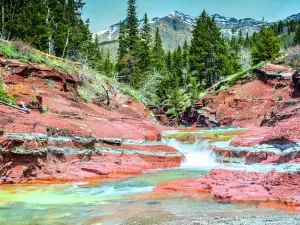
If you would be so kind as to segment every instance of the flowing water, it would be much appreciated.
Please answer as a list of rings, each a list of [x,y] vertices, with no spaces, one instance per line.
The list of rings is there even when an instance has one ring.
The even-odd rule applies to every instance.
[[[238,130],[223,130],[221,139],[219,130],[196,132],[189,134],[188,138],[193,137],[193,142],[179,141],[171,137],[182,133],[174,133],[165,140],[167,144],[181,151],[185,156],[185,160],[180,168],[164,170],[156,170],[122,180],[94,184],[84,183],[77,183],[50,185],[6,185],[0,186],[0,224],[10,225],[33,224],[109,224],[181,224],[180,219],[184,218],[224,216],[271,215],[289,215],[278,209],[268,208],[261,208],[257,205],[251,204],[229,204],[217,201],[208,196],[178,193],[162,194],[152,192],[153,188],[159,184],[171,180],[200,177],[207,173],[212,167],[216,165],[215,156],[209,149],[212,144],[221,146],[228,145],[230,140]],[[202,133],[206,134],[210,132],[219,134],[213,138],[206,136]],[[201,224],[193,223],[191,218],[187,224]],[[231,138],[225,140],[226,135]]]

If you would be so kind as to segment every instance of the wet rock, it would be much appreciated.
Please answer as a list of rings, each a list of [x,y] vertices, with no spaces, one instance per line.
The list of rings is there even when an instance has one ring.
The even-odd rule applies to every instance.
[[[300,190],[297,185],[300,181],[300,174],[296,173],[284,173],[272,171],[268,172],[252,172],[235,170],[215,169],[201,178],[197,179],[186,179],[177,181],[173,181],[161,184],[154,190],[159,191],[173,191],[200,192],[209,193],[218,199],[234,202],[241,201],[263,202],[265,201],[270,202],[270,201],[297,206],[298,204],[297,198],[293,199],[293,196],[300,196]],[[290,200],[288,202],[284,201],[286,199]]]
[[[97,174],[98,175],[107,175],[110,173],[104,172],[102,172],[96,169],[86,168],[81,168],[81,170],[88,172]]]

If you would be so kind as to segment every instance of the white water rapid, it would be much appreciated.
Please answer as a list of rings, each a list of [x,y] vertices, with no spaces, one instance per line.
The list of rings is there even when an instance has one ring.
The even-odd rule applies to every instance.
[[[209,145],[208,141],[201,141],[197,140],[194,144],[186,144],[179,141],[175,139],[168,139],[170,140],[165,140],[168,146],[170,146],[176,149],[182,153],[184,154],[185,158],[182,164],[181,163],[181,168],[193,168],[210,169],[216,165],[217,164],[216,159],[216,154],[210,150],[209,149]]]

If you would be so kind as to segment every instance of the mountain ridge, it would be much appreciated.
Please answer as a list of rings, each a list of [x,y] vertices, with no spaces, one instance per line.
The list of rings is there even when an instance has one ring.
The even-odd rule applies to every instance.
[[[196,21],[197,17],[188,15],[178,11],[175,11],[166,16],[160,17],[155,17],[150,20],[150,24],[153,35],[157,27],[160,30],[165,50],[174,50],[178,45],[182,45],[186,39],[190,43],[192,36],[191,32]],[[223,36],[230,38],[234,36],[238,36],[240,31],[241,31],[244,36],[247,34],[251,35],[255,32],[259,31],[262,25],[269,26],[274,22],[265,21],[261,20],[257,20],[249,17],[239,19],[232,17],[227,17],[217,14],[210,15],[215,18],[217,25],[220,29]],[[117,42],[119,31],[119,23],[116,23],[101,31],[94,33],[94,37],[97,35],[101,46],[105,49],[109,49],[111,52],[113,57],[116,56],[118,46]],[[289,16],[284,21],[295,19],[300,19],[300,13]],[[140,29],[144,21],[143,20],[138,20],[138,25]],[[126,19],[122,21],[126,23]]]

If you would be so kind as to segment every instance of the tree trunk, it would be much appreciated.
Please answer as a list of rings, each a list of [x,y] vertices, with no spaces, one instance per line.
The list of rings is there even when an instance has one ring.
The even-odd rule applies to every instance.
[[[69,42],[70,29],[68,29],[67,36],[64,48],[62,58],[66,57],[65,56],[66,50],[68,46]]]
[[[48,54],[51,55],[51,38],[52,34],[50,32],[48,39]],[[50,8],[48,7],[47,17],[46,20],[46,24],[48,25],[50,18]]]
[[[13,21],[15,16],[17,7],[17,2],[19,1],[16,0],[15,3],[14,8],[13,5],[12,1],[11,3],[11,9],[13,12],[13,14],[11,20]],[[10,24],[9,32],[7,36],[7,40],[10,40],[11,32],[11,30],[12,28]]]
[[[1,35],[1,39],[4,39],[4,1],[3,0],[1,1],[2,5],[2,22]]]

